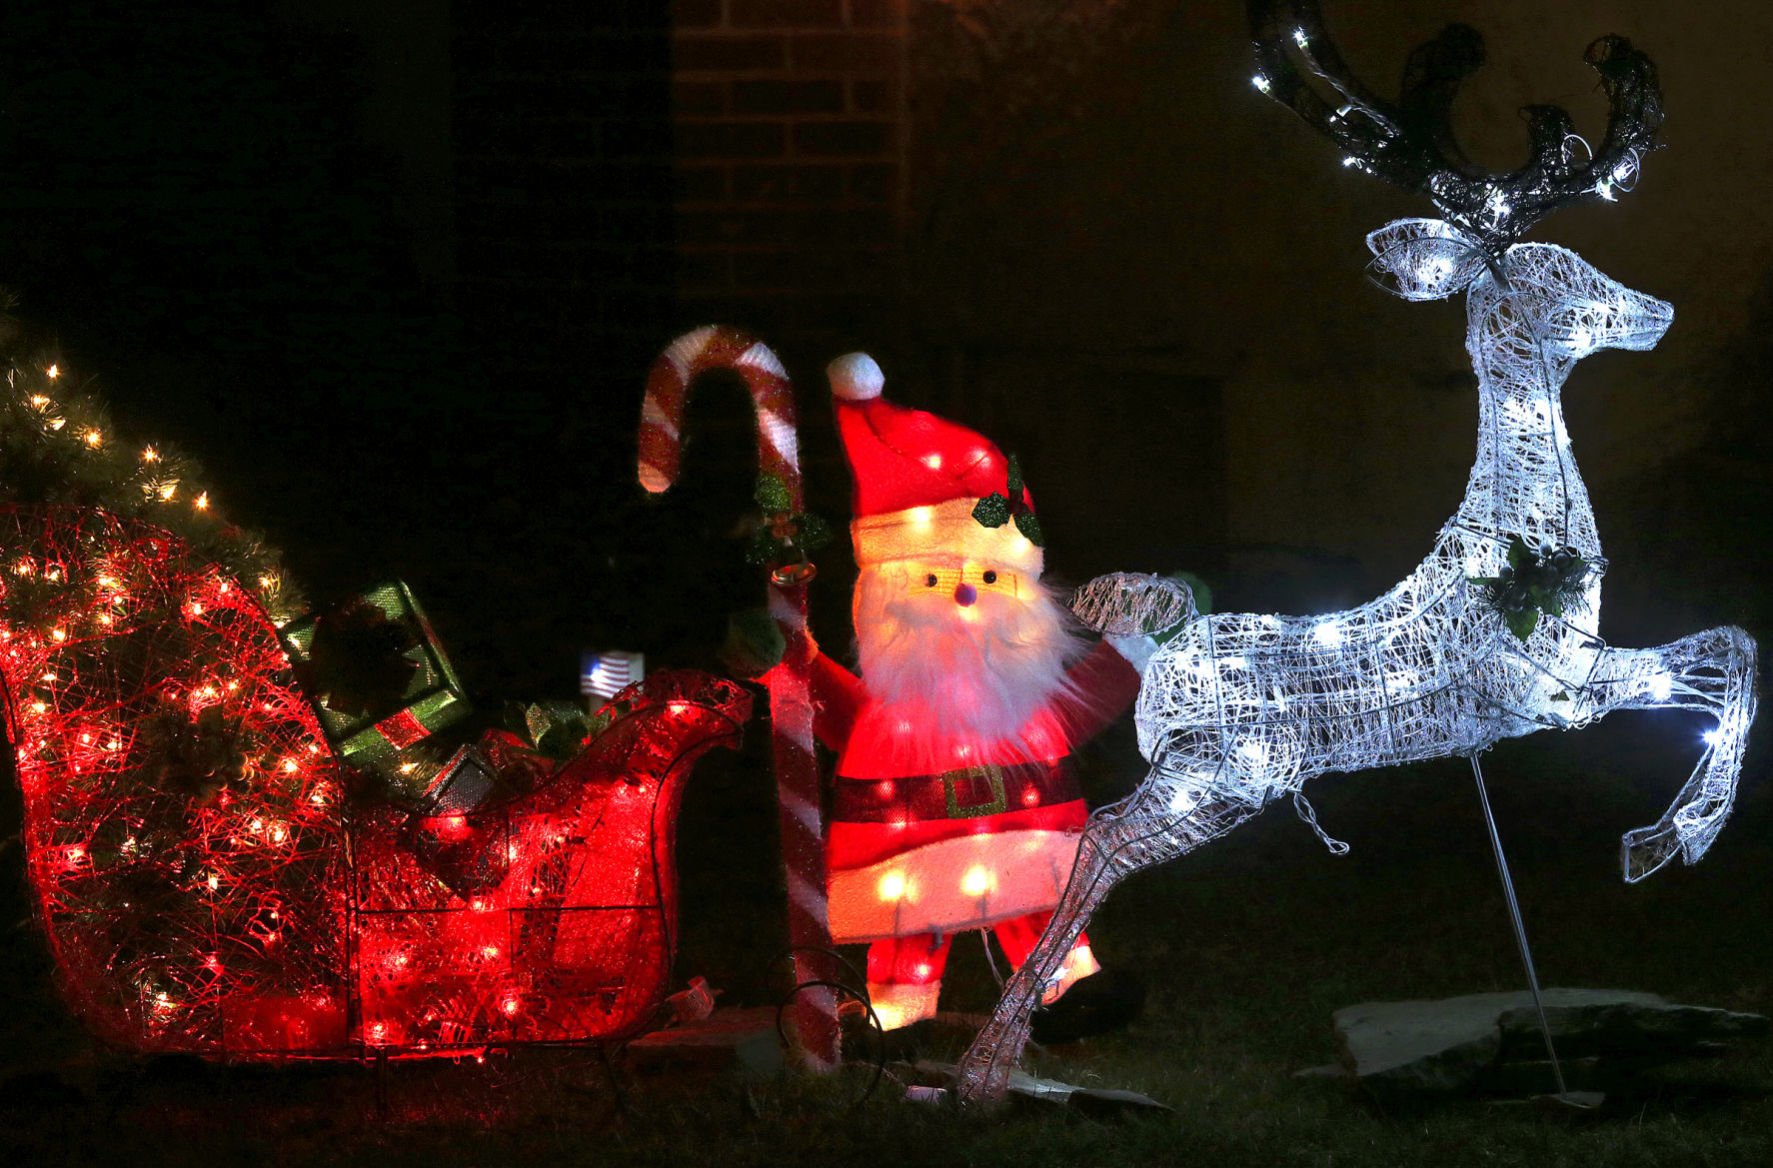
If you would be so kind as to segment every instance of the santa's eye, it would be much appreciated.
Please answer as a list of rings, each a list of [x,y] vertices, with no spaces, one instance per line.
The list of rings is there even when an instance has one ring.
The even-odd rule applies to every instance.
[[[938,578],[937,574],[932,572],[927,574],[925,578],[926,586],[933,588],[937,586],[938,582]]]
[[[993,570],[987,570],[982,575],[983,582],[987,584],[995,584],[998,579],[998,574]]]

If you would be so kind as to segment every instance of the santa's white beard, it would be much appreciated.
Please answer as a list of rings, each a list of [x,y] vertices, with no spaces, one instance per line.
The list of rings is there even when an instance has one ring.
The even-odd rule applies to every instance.
[[[923,590],[919,573],[903,564],[862,568],[856,588],[853,608],[862,680],[866,689],[885,709],[925,733],[986,743],[1019,739],[1033,714],[1070,688],[1065,671],[1086,649],[1075,619],[1040,583],[1024,578],[1016,596],[980,587],[975,603],[963,608],[948,591]]]

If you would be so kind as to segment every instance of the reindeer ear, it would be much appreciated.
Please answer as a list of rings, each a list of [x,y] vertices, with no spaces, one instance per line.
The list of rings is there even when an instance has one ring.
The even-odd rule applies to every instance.
[[[1413,218],[1394,221],[1367,236],[1367,244],[1375,257],[1368,265],[1369,276],[1384,289],[1407,300],[1421,301],[1447,298],[1467,288],[1486,268],[1485,252],[1469,237],[1441,219]]]

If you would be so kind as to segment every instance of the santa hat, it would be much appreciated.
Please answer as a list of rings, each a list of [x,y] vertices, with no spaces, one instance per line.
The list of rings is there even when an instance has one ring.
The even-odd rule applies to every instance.
[[[852,534],[857,563],[864,566],[905,559],[945,562],[957,567],[964,561],[985,562],[1038,578],[1044,565],[1031,496],[1011,464],[995,444],[970,429],[923,411],[890,403],[881,396],[885,378],[877,363],[865,353],[852,353],[828,365],[839,430],[854,481]]]

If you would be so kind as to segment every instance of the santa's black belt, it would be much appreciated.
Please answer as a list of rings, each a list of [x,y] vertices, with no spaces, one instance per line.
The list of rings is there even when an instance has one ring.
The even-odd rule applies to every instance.
[[[970,818],[1067,802],[1082,796],[1068,768],[1058,764],[1036,762],[1006,766],[987,765],[954,770],[941,774],[892,779],[862,780],[838,777],[831,816],[837,822],[913,822],[923,820]]]

